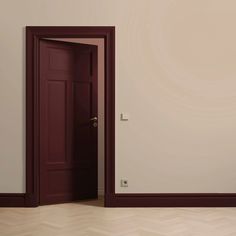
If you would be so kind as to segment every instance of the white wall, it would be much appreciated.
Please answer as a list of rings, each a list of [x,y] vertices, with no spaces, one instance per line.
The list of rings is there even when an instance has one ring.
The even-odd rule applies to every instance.
[[[1,37],[0,52],[0,106],[1,110],[0,127],[0,192],[25,192],[25,88],[24,25],[54,26],[59,25],[116,25],[116,187],[116,192],[127,192],[131,193],[144,192],[154,193],[169,192],[236,192],[236,173],[235,169],[236,159],[236,79],[236,48],[235,15],[236,1],[229,0],[83,0],[23,0],[19,1],[0,0],[0,31]],[[124,111],[130,114],[130,120],[126,122],[119,121],[119,114]],[[129,188],[120,188],[120,178],[128,178]]]

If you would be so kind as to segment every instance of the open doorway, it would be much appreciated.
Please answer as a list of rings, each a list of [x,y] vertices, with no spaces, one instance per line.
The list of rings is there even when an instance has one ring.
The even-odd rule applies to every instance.
[[[39,84],[40,97],[39,101],[40,105],[40,130],[39,134],[40,138],[40,190],[40,205],[61,203],[85,199],[95,199],[104,195],[104,98],[104,46],[103,39],[65,39],[46,39],[40,39],[39,70],[40,86]]]
[[[27,27],[27,161],[27,182],[26,205],[33,206],[65,202],[82,199],[90,199],[105,195],[105,206],[114,191],[114,130],[115,115],[114,102],[115,98],[114,91],[114,27]]]
[[[48,40],[50,40],[69,43],[75,43],[82,46],[92,45],[97,47],[97,69],[97,83],[97,116],[98,120],[97,125],[97,160],[97,193],[98,197],[104,197],[104,164],[105,166],[104,159],[104,128],[105,130],[104,123],[104,118],[105,114],[104,105],[104,84],[105,70],[104,72],[105,67],[104,60],[105,60],[104,55],[105,57],[104,44],[104,39],[102,38],[48,38]]]

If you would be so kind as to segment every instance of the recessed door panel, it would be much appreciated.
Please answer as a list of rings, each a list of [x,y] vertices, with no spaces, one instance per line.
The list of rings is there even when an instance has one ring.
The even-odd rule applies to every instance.
[[[71,58],[71,54],[73,54],[73,49],[59,49],[55,47],[50,47],[49,50],[49,70],[54,70],[65,71],[71,73],[73,69],[73,65],[74,61],[72,57]]]
[[[66,122],[67,118],[66,107],[66,81],[48,81],[48,105],[47,109],[48,129],[48,162],[66,162],[66,131],[67,127]]]
[[[83,46],[80,47],[81,50],[77,49],[77,53],[76,68],[77,73],[76,80],[79,81],[83,81],[90,80],[93,73],[93,58],[94,54],[92,50],[89,48],[83,50],[82,48]]]
[[[92,95],[91,84],[89,83],[74,83],[74,102],[75,106],[74,117],[75,128],[74,126],[75,144],[75,161],[86,162],[90,161],[89,155],[90,156],[91,155],[90,150],[92,149],[87,149],[83,148],[86,146],[90,146],[90,142],[91,132],[93,132],[93,128],[90,119],[92,117],[91,102]]]

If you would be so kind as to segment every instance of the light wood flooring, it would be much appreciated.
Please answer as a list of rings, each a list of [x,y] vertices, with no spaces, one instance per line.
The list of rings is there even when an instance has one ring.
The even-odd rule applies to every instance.
[[[0,236],[81,236],[108,236],[112,235],[116,236],[120,235],[129,236],[236,236],[236,208],[104,208],[102,199],[95,201],[85,201],[78,203],[61,204],[57,205],[43,206],[36,208],[0,208]]]

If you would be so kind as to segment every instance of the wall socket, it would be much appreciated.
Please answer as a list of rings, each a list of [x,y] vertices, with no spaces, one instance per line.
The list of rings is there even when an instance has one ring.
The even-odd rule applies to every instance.
[[[121,187],[128,187],[128,180],[126,179],[121,179],[120,183]]]

